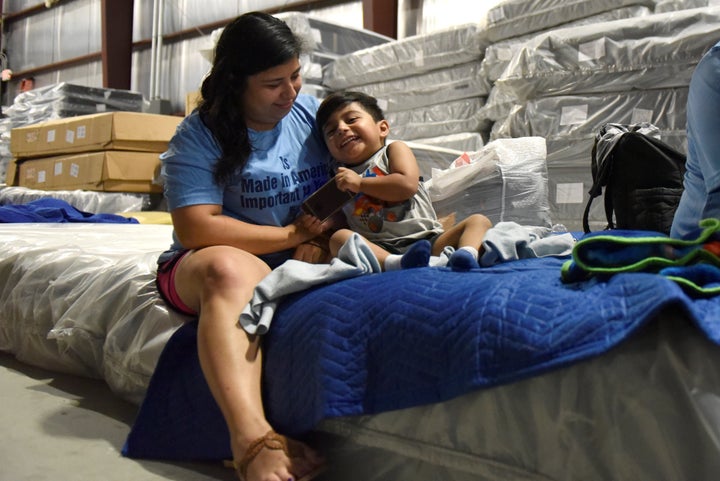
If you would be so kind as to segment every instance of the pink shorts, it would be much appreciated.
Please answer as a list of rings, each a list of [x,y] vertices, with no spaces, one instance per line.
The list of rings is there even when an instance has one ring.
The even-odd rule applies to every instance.
[[[187,306],[180,298],[175,288],[175,276],[177,267],[181,259],[191,251],[183,250],[177,252],[172,258],[158,265],[156,280],[157,288],[162,298],[168,305],[179,313],[191,316],[197,316],[197,312]]]

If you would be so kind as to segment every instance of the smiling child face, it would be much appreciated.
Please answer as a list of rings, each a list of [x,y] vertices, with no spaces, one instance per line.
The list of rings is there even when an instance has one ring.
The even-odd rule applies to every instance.
[[[323,129],[323,134],[329,150],[332,155],[338,162],[348,165],[357,165],[365,161],[382,147],[389,132],[389,126],[386,120],[377,121],[357,102],[352,102],[340,108],[331,114]]]

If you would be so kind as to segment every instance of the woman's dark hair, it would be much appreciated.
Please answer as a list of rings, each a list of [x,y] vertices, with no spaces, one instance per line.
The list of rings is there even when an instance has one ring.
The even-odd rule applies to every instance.
[[[334,112],[343,107],[354,102],[360,104],[365,111],[370,114],[375,122],[379,122],[385,118],[382,110],[378,105],[377,99],[364,93],[355,91],[346,91],[344,92],[336,92],[329,95],[323,100],[316,114],[316,124],[321,132],[322,132],[330,117]]]
[[[247,87],[248,77],[268,69],[282,64],[300,55],[303,49],[302,39],[291,31],[285,22],[271,15],[260,12],[251,12],[239,16],[224,28],[216,45],[212,69],[202,83],[201,90],[202,99],[199,105],[199,113],[204,123],[213,133],[222,151],[222,156],[215,165],[214,172],[215,181],[219,184],[226,184],[231,178],[235,171],[242,168],[251,154],[252,149],[242,107],[242,99]]]

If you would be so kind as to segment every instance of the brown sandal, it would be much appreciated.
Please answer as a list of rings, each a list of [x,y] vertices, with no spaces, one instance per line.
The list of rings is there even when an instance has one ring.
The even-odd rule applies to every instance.
[[[223,464],[232,466],[240,476],[242,481],[246,481],[247,468],[263,449],[276,450],[281,450],[290,458],[297,457],[302,453],[292,452],[289,447],[287,438],[271,430],[263,436],[255,440],[251,443],[240,461],[226,462]],[[324,465],[316,469],[296,481],[309,481],[315,477],[324,470]],[[294,448],[292,451],[298,451]]]

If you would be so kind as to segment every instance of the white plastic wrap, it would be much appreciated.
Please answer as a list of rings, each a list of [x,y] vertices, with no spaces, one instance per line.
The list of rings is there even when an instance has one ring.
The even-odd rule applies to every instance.
[[[485,144],[481,135],[476,132],[462,132],[458,133],[428,138],[414,139],[412,143],[422,144],[455,150],[463,152],[470,152],[480,150]],[[447,164],[441,166],[444,168]]]
[[[154,280],[158,255],[170,245],[172,227],[167,225],[111,224],[4,224],[0,229],[0,239],[4,248],[0,251],[0,278],[4,280],[0,288],[0,350],[11,352],[21,361],[50,370],[106,379],[111,388],[127,399],[138,402],[153,371],[162,347],[174,328],[183,322],[182,316],[167,310],[155,291]]]
[[[124,90],[104,88],[89,87],[62,82],[57,84],[37,88],[18,94],[14,99],[13,104],[4,111],[12,120],[13,127],[18,127],[24,125],[52,119],[99,113],[109,111],[142,111],[143,105],[143,97],[141,93]]]
[[[592,94],[564,95],[534,99],[515,106],[506,119],[493,125],[490,138],[520,137],[540,135],[549,140],[561,140],[584,139],[594,136],[601,126],[609,122],[624,124],[648,122],[667,132],[685,131],[688,87],[666,89],[638,90]]]
[[[309,49],[341,55],[348,54],[355,51],[383,44],[391,41],[394,39],[369,30],[352,28],[336,23],[327,21],[301,12],[294,11],[290,12],[281,12],[273,15],[286,22],[293,32],[303,37]]]
[[[321,432],[333,434],[322,448],[328,457],[342,459],[327,478],[348,481],[486,481],[509,480],[517,481],[714,480],[720,471],[720,450],[717,440],[720,433],[720,349],[703,337],[695,326],[679,312],[667,311],[631,339],[601,356],[558,370],[502,386],[470,393],[449,401],[375,415],[325,420],[320,427]]]
[[[474,97],[487,97],[491,87],[485,76],[481,75],[481,64],[478,60],[467,63],[431,71],[423,74],[413,75],[397,79],[358,86],[352,89],[369,94],[377,98],[380,106],[386,113],[414,109],[455,100]]]
[[[534,32],[528,34],[509,38],[492,44],[487,47],[482,63],[482,73],[490,82],[494,82],[500,77],[515,53],[521,49],[524,43],[542,32]],[[571,21],[554,25],[554,29],[580,26],[603,22],[649,15],[653,12],[650,7],[642,5],[632,5],[625,7],[619,8]]]
[[[521,101],[544,96],[680,87],[687,86],[695,66],[704,53],[720,38],[720,7],[680,11],[555,30],[533,37],[513,57],[503,74],[495,83],[494,88]]]
[[[655,11],[657,13],[661,13],[686,9],[709,7],[718,6],[717,0],[656,0]]]
[[[134,193],[118,193],[75,190],[71,191],[45,191],[16,186],[0,186],[0,205],[24,204],[36,200],[49,197],[65,201],[80,211],[98,214],[103,213],[110,213],[110,214],[148,210],[151,204],[150,196],[146,194]]]
[[[444,169],[456,159],[463,154],[463,151],[439,146],[435,146],[414,142],[416,141],[404,141],[411,149],[417,161],[421,178],[426,181],[431,178],[433,169]],[[394,140],[388,139],[389,144]]]
[[[480,60],[488,43],[484,38],[478,24],[472,23],[449,28],[425,35],[418,35],[394,41],[381,45],[357,51],[351,54],[341,56],[323,69],[323,84],[334,91],[356,86],[406,77],[442,68]]]
[[[462,132],[478,132],[490,128],[490,124],[481,116],[481,107],[485,104],[485,99],[481,97],[462,99],[409,110],[387,113],[386,118],[390,125],[390,130],[392,138],[410,140],[428,137],[434,137]]]
[[[474,213],[483,213],[495,224],[502,221],[513,221],[523,225],[551,226],[548,201],[545,139],[538,136],[512,139],[499,139],[489,143],[477,152],[469,153],[467,159],[469,163],[440,170],[434,169],[431,180],[425,184],[439,218],[454,214],[456,222]]]
[[[648,0],[503,0],[489,10],[483,23],[488,39],[494,43],[508,38],[521,36],[555,27],[561,24],[605,12],[619,9],[626,6],[635,5],[644,5],[652,8],[655,2]]]

